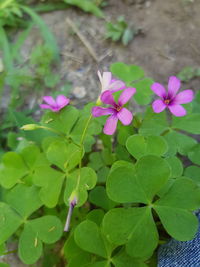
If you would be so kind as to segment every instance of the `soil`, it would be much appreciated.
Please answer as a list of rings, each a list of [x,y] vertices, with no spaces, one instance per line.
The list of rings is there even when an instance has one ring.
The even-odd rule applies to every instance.
[[[198,67],[200,63],[200,51],[199,47],[200,39],[200,1],[190,0],[123,0],[110,0],[104,11],[106,15],[106,20],[115,21],[119,15],[124,15],[129,24],[140,30],[141,34],[137,35],[131,43],[126,47],[119,43],[115,43],[105,39],[105,21],[94,16],[83,12],[77,9],[69,9],[43,14],[42,16],[44,20],[56,37],[60,48],[61,58],[61,63],[60,72],[63,79],[71,81],[73,86],[72,93],[77,100],[77,104],[81,102],[85,104],[89,100],[95,100],[99,92],[99,86],[98,79],[96,74],[97,70],[108,70],[110,65],[115,62],[120,61],[129,64],[134,64],[139,65],[145,70],[147,75],[156,81],[166,84],[170,75],[175,75],[186,66]],[[32,47],[41,42],[41,37],[36,27],[26,41],[21,53],[27,58]],[[67,22],[67,18],[77,26],[81,35],[85,37],[92,47],[98,59],[95,61],[84,44],[76,34],[73,34],[71,27]],[[191,81],[188,86],[192,89],[199,89],[199,79]]]
[[[129,64],[135,64],[141,66],[149,77],[152,77],[155,81],[166,84],[169,76],[177,74],[183,68],[187,66],[199,67],[200,63],[200,51],[199,47],[200,41],[200,1],[196,0],[110,0],[104,10],[107,20],[115,21],[119,15],[123,15],[130,25],[140,29],[141,34],[137,35],[131,43],[126,47],[118,43],[114,43],[105,39],[105,21],[92,15],[83,12],[77,9],[69,9],[43,14],[42,17],[46,23],[55,35],[60,48],[61,58],[61,63],[60,72],[63,78],[72,82],[73,87],[72,92],[74,99],[74,103],[80,103],[84,104],[91,100],[95,100],[99,92],[99,82],[96,74],[97,70],[105,71],[109,69],[110,64],[119,61]],[[41,37],[37,28],[34,28],[25,43],[22,50],[22,55],[27,58],[32,47],[41,42]],[[68,18],[77,26],[79,31],[87,40],[95,52],[97,60],[93,58],[86,47],[76,34],[72,34],[72,30],[69,24],[66,20]],[[194,79],[187,84],[184,84],[182,88],[199,89],[200,79]],[[20,266],[15,262],[11,262],[11,267]]]

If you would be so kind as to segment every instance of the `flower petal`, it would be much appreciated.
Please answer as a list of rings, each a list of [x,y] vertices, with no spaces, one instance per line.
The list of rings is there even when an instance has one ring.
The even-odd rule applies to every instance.
[[[114,100],[114,98],[111,91],[107,90],[101,94],[101,98],[100,96],[102,102],[106,104],[113,105],[111,106],[116,106],[116,104]]]
[[[122,122],[123,125],[129,125],[131,122],[133,118],[133,116],[131,112],[127,109],[126,108],[122,108],[117,114],[118,119]]]
[[[159,100],[155,100],[152,104],[152,107],[155,113],[159,113],[163,111],[166,107],[167,106],[162,100],[158,99]]]
[[[107,119],[105,124],[104,127],[103,132],[108,135],[110,135],[114,134],[115,131],[117,126],[118,119],[116,115],[113,115],[111,116]]]
[[[55,107],[45,104],[40,104],[40,108],[45,109],[49,109],[54,112],[58,112],[61,108],[57,107]]]
[[[108,88],[110,84],[112,77],[112,76],[111,72],[103,72],[102,79],[102,87],[103,91],[108,90]]]
[[[51,109],[51,106],[46,104],[40,104],[40,106],[39,104],[40,108],[45,109]]]
[[[46,103],[52,106],[56,106],[56,102],[53,98],[52,96],[44,96],[43,99]]]
[[[178,117],[185,116],[187,112],[186,111],[181,105],[169,105],[168,107],[172,114]]]
[[[183,104],[188,103],[192,101],[194,97],[194,94],[192,90],[185,90],[176,95],[173,101],[173,104]]]
[[[124,82],[119,80],[116,80],[112,82],[111,83],[108,88],[108,90],[111,90],[113,92],[117,92],[118,91],[126,88],[126,86]]]
[[[118,101],[119,105],[121,105],[121,106],[127,103],[135,93],[136,91],[136,89],[134,88],[128,88],[124,90],[121,94]]]
[[[180,80],[176,77],[175,76],[171,76],[169,79],[168,86],[168,96],[171,98],[175,97],[176,94],[180,88],[181,84]]]
[[[163,85],[159,83],[153,83],[151,86],[151,90],[157,95],[162,98],[164,98],[166,95],[167,94],[165,89]]]
[[[93,107],[92,110],[92,114],[95,118],[96,117],[107,115],[110,115],[115,113],[115,110],[112,108],[105,108],[97,106],[95,107]]]
[[[63,107],[69,104],[70,100],[66,97],[63,95],[58,95],[56,99],[57,106],[62,107]]]

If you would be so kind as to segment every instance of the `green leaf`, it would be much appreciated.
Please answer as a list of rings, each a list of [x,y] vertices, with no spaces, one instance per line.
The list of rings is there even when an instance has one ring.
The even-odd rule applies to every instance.
[[[98,182],[101,183],[105,183],[109,172],[109,168],[105,166],[106,167],[102,167],[102,168],[98,170],[97,174],[98,178]]]
[[[6,203],[0,202],[0,244],[4,243],[18,228],[22,223],[23,222],[21,217],[8,205]]]
[[[133,83],[132,87],[136,88],[136,94],[134,94],[134,98],[139,105],[146,105],[150,103],[152,99],[152,97],[153,91],[150,89],[152,84],[153,84],[153,80],[149,78],[146,78],[136,83]]]
[[[64,171],[67,169],[68,171],[74,168],[79,162],[81,158],[81,151],[79,146],[72,143],[68,144],[63,141],[54,141],[56,142],[52,142],[49,146],[46,154],[49,161],[53,164],[54,164],[60,168]]]
[[[86,267],[88,263],[89,264],[92,260],[92,254],[86,252],[81,250],[81,252],[75,256],[71,258],[67,261],[68,267],[73,267],[82,266]]]
[[[19,239],[19,244],[18,251],[20,259],[26,264],[32,264],[36,262],[39,259],[42,254],[42,243],[39,239],[36,232],[33,230],[29,223],[26,223],[23,231]]]
[[[6,263],[0,263],[0,267],[10,267],[10,265]]]
[[[81,140],[83,132],[85,131],[86,137],[84,144],[88,141],[87,140],[88,136],[100,134],[102,130],[102,126],[99,121],[98,119],[94,118],[91,120],[86,131],[85,130],[87,124],[91,117],[91,106],[89,106],[89,110],[83,110],[82,113],[77,122],[73,128],[70,134],[70,136],[74,142],[79,144]]]
[[[42,206],[42,203],[38,195],[39,191],[37,187],[33,185],[34,186],[29,187],[25,185],[21,184],[19,184],[7,193],[6,198],[6,202],[14,209],[25,219],[31,215],[31,214]]]
[[[178,178],[173,184],[170,188],[168,192],[159,200],[154,203],[154,208],[158,214],[164,227],[169,234],[176,239],[180,241],[184,241],[189,240],[193,238],[198,228],[198,220],[192,212],[190,212],[200,207],[200,190],[198,186],[190,179],[186,178]]]
[[[166,117],[166,113],[164,112],[157,114],[159,113],[154,113],[151,107],[149,107],[146,112],[140,128],[139,131],[140,134],[145,135],[159,135],[168,129],[168,125]]]
[[[186,168],[184,174],[186,176],[189,178],[191,178],[193,180],[200,186],[200,167],[194,166],[190,166]]]
[[[171,168],[171,174],[170,178],[172,178],[181,177],[183,172],[183,167],[182,163],[180,159],[174,156],[166,158],[166,160],[170,166]]]
[[[126,251],[130,256],[138,258],[143,258],[147,259],[153,252],[157,245],[158,241],[158,235],[156,227],[151,213],[151,209],[148,207],[144,207],[142,208],[127,208],[129,209],[119,208],[110,210],[104,217],[103,222],[103,231],[109,241],[119,246],[125,244],[126,246]]]
[[[112,164],[115,160],[115,154],[111,153],[112,152],[108,150],[110,149],[104,148],[101,152],[102,160],[103,158],[104,165],[112,165]]]
[[[43,116],[42,121],[43,125],[54,129],[67,135],[69,134],[79,117],[79,112],[75,107],[71,106],[67,106],[59,111],[58,113],[52,112],[48,112]]]
[[[86,264],[84,267],[111,267],[110,263],[108,262],[110,261],[97,261],[93,263]]]
[[[130,154],[137,159],[141,158],[142,156],[150,154],[153,155],[161,156],[166,153],[166,152],[168,148],[167,144],[164,138],[160,136],[148,136],[136,135],[132,135],[127,139],[126,146]]]
[[[177,150],[181,155],[187,155],[190,150],[192,150],[197,143],[197,141],[193,138],[182,133],[179,133],[175,131],[173,131],[168,133],[164,136],[168,143],[169,148],[174,151],[173,155],[175,155]]]
[[[29,224],[35,233],[37,233],[38,238],[45,243],[50,244],[51,244],[59,240],[62,235],[63,231],[63,227],[61,221],[55,216],[48,215],[29,221]]]
[[[112,262],[114,263],[115,267],[125,267],[123,266],[130,267],[147,267],[147,265],[141,261],[137,259],[135,259],[126,254],[126,252],[124,251],[120,251],[120,253],[119,253],[112,258]]]
[[[172,127],[175,128],[186,131],[193,134],[200,134],[200,114],[196,113],[198,114],[188,114],[187,116],[181,117],[177,117],[173,116],[173,120]]]
[[[117,138],[117,142],[122,145],[125,145],[128,137],[132,135],[134,132],[134,130],[133,125],[128,126],[124,127],[124,125],[120,124],[118,133]]]
[[[23,160],[20,155],[14,152],[6,152],[2,158],[3,164],[0,170],[0,182],[2,186],[6,188],[10,188],[14,186],[20,179],[28,173],[28,170]]]
[[[122,42],[125,46],[128,45],[129,42],[133,40],[134,36],[134,30],[133,30],[129,28],[125,29],[125,30],[122,37]]]
[[[99,228],[94,222],[87,220],[79,224],[75,230],[74,235],[75,241],[80,248],[91,253],[97,254],[98,255],[104,258],[107,258],[108,254],[105,243],[104,238],[103,240],[102,235]],[[95,247],[94,245],[95,243]]]
[[[104,15],[103,13],[92,1],[88,0],[64,0],[64,2],[70,5],[78,7],[82,9],[83,11],[92,13],[93,14],[97,16],[98,17],[103,17]]]
[[[33,175],[33,180],[34,184],[40,187],[42,187],[39,194],[41,200],[47,207],[52,208],[56,206],[57,205],[60,194],[65,176],[66,175],[61,172],[56,170],[48,166],[41,166],[37,168],[36,168]]]
[[[144,71],[139,66],[133,65],[127,65],[121,62],[119,62],[117,63],[111,64],[111,66],[110,68],[113,75],[127,83],[130,83],[136,80],[138,80],[144,77]]]
[[[200,144],[197,144],[188,154],[189,159],[194,163],[200,165]]]
[[[0,42],[0,46],[3,52],[3,56],[4,64],[6,68],[7,71],[11,71],[13,68],[13,60],[10,49],[10,44],[9,44],[7,36],[5,31],[3,27],[0,26],[0,35],[1,37]]]
[[[97,176],[94,170],[88,167],[85,167],[80,170],[81,171],[77,170],[70,174],[67,178],[66,187],[64,195],[64,200],[67,206],[68,204],[69,206],[69,199],[73,191],[77,191],[78,197],[78,202],[77,207],[79,207],[83,205],[87,199],[88,195],[87,190],[88,190],[92,189],[95,185],[97,180]]]
[[[101,207],[106,210],[108,210],[112,208],[116,205],[116,203],[109,199],[106,193],[106,191],[104,187],[102,186],[97,186],[92,190],[91,191],[89,195],[89,201],[93,204],[99,207]]]
[[[0,256],[4,255],[6,251],[6,247],[5,243],[2,243],[0,246]]]
[[[90,162],[88,163],[88,167],[90,167],[94,169],[94,170],[98,170],[104,166],[104,164],[101,153],[99,152],[92,152],[91,154],[90,152],[89,158]]]
[[[87,219],[94,222],[99,226],[101,225],[102,220],[104,216],[104,211],[101,209],[95,209],[91,210],[87,215],[86,218]]]
[[[82,252],[81,248],[76,244],[74,239],[74,235],[70,235],[72,236],[69,236],[65,243],[64,248],[64,254],[67,259],[68,260],[74,257],[75,257]]]
[[[168,179],[170,174],[170,170],[169,166],[165,160],[156,156],[152,156],[148,155],[150,156],[145,156],[140,159],[135,166],[135,168],[130,165],[125,166],[116,168],[110,172],[107,181],[107,192],[109,197],[114,201],[122,203],[136,202],[150,204],[154,196],[159,190],[165,184]]]
[[[35,166],[44,164],[44,163],[48,164],[48,162],[44,157],[44,156],[40,151],[39,147],[35,145],[29,145],[22,150],[20,154],[22,157],[27,166],[29,167],[32,171]]]

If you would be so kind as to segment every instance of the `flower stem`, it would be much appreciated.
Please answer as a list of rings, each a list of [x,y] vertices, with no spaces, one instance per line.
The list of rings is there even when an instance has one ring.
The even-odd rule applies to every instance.
[[[77,191],[80,183],[81,170],[82,164],[82,156],[84,145],[84,143],[86,135],[87,130],[89,126],[90,122],[92,118],[92,114],[91,113],[86,123],[85,127],[83,131],[83,133],[81,137],[80,144],[80,154],[79,167],[79,171],[77,183],[76,188]]]

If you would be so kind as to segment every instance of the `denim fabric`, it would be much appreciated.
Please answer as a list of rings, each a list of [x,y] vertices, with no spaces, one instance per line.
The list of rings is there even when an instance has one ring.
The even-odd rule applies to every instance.
[[[183,242],[172,239],[166,244],[161,246],[159,250],[158,251],[158,267],[200,267],[200,226],[194,239],[190,241]],[[199,220],[200,222],[200,213],[199,211],[197,215]]]

